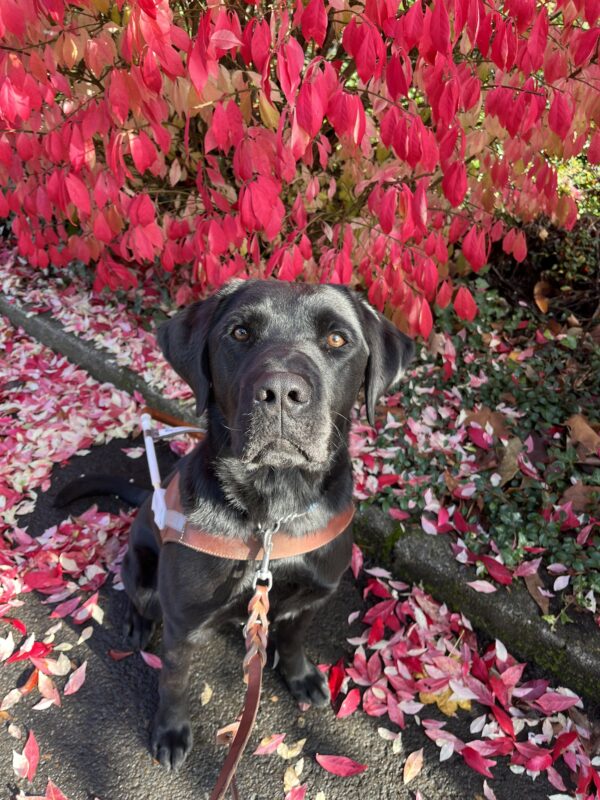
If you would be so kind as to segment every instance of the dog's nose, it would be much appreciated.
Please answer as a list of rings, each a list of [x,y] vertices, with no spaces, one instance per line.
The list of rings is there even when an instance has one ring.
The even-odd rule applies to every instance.
[[[298,412],[307,407],[312,397],[312,391],[310,385],[300,374],[283,372],[264,373],[256,383],[254,396],[256,401],[268,410],[285,410],[291,413]]]

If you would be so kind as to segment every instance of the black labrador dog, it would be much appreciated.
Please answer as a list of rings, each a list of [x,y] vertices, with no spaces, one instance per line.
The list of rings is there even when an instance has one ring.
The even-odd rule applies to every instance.
[[[363,384],[368,416],[372,424],[378,398],[400,378],[414,351],[412,341],[346,287],[304,285],[270,281],[234,281],[203,302],[196,302],[162,326],[157,336],[165,357],[195,393],[198,415],[207,412],[207,437],[178,465],[183,509],[190,523],[222,537],[248,537],[262,527],[286,518],[285,531],[297,537],[320,528],[350,504],[353,486],[348,446],[349,416]],[[164,620],[164,655],[160,683],[160,701],[152,732],[152,754],[167,768],[179,768],[193,744],[188,711],[188,685],[192,650],[207,640],[209,633],[227,621],[245,620],[256,564],[223,559],[175,545],[161,547],[147,499],[134,522],[121,576],[130,600],[126,626],[132,646],[144,648],[158,619]],[[326,679],[305,655],[302,637],[316,609],[335,589],[352,556],[350,528],[323,548],[302,556],[274,561],[270,616],[282,675],[293,696],[300,702],[323,706],[330,699]]]

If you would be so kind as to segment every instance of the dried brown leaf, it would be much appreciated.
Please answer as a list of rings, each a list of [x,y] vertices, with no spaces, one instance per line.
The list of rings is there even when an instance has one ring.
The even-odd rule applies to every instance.
[[[584,512],[589,509],[599,501],[600,497],[600,486],[590,486],[577,482],[566,490],[561,497],[560,503],[563,504],[567,502],[572,502],[573,511],[577,513]]]
[[[489,423],[497,437],[505,439],[509,439],[510,433],[506,425],[506,419],[505,415],[486,406],[482,406],[477,412],[472,412],[468,413],[465,419],[465,426],[474,422],[484,428]]]
[[[570,433],[571,442],[577,446],[577,451],[580,458],[584,458],[590,455],[596,455],[600,449],[600,436],[591,426],[586,418],[580,414],[575,414],[568,419],[566,423],[569,429]]]
[[[549,611],[549,599],[540,593],[539,589],[545,587],[541,579],[537,573],[527,576],[524,579],[527,589],[533,599],[541,610],[543,615],[548,615]]]
[[[519,471],[519,467],[517,459],[519,454],[523,449],[523,445],[519,438],[514,437],[510,439],[505,447],[501,462],[498,468],[498,471],[502,479],[500,485],[504,485],[513,479]]]

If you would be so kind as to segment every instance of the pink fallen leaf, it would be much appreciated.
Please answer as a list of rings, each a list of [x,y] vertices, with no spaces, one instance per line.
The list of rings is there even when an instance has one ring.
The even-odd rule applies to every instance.
[[[353,688],[348,693],[344,699],[336,715],[340,719],[347,717],[353,713],[359,706],[361,698],[360,692],[357,688]]]
[[[577,696],[565,695],[556,692],[549,692],[538,698],[534,703],[546,714],[550,714],[566,710],[578,704],[580,700]]]
[[[154,669],[162,669],[162,660],[157,655],[143,651],[140,651],[140,654],[144,661],[147,665]]]
[[[33,732],[30,730],[28,738],[22,753],[20,754],[13,750],[13,768],[16,774],[21,778],[27,778],[30,782],[34,779],[39,761],[39,748]]]
[[[398,521],[403,521],[409,518],[410,514],[406,511],[404,511],[398,508],[391,507],[388,512],[390,517]]]
[[[497,800],[496,796],[494,792],[485,780],[483,786],[484,793],[484,797],[488,800]]]
[[[362,569],[363,565],[363,554],[360,548],[355,544],[353,544],[352,548],[351,569],[356,580],[359,574]]]
[[[467,582],[467,585],[474,589],[475,591],[483,593],[492,593],[497,591],[497,587],[492,584],[488,581],[484,580],[476,580],[471,582]]]
[[[294,787],[285,795],[285,800],[304,800],[305,796],[306,796],[307,786],[306,784],[302,784],[302,785]]]
[[[49,779],[46,789],[45,796],[45,800],[69,800],[56,785]]]
[[[80,689],[84,682],[86,677],[86,671],[87,661],[86,661],[72,673],[64,687],[63,694],[66,696],[76,693]]]
[[[346,777],[361,773],[367,770],[368,766],[357,762],[347,757],[331,755],[326,755],[316,754],[315,758],[322,768],[334,775]]]
[[[38,675],[38,689],[43,698],[47,699],[53,704],[59,706],[61,705],[60,695],[56,686],[51,677],[44,674],[41,671]]]
[[[274,734],[262,740],[253,754],[256,755],[269,755],[276,751],[278,746],[285,738],[287,734],[283,733],[281,734]]]
[[[36,739],[32,730],[30,730],[27,741],[22,754],[27,758],[28,766],[26,776],[29,782],[33,781],[36,773],[39,761],[39,748]]]
[[[424,760],[423,757],[423,747],[421,749],[410,754],[409,755],[405,763],[403,773],[403,781],[405,785],[418,776],[422,769]]]

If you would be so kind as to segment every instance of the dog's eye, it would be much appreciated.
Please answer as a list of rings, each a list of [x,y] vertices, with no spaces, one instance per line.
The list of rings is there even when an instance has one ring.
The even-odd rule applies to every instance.
[[[248,340],[250,336],[249,331],[243,326],[236,326],[232,331],[233,338],[240,342],[244,342]]]
[[[345,338],[338,332],[333,332],[328,335],[327,339],[327,343],[329,347],[335,348],[339,348],[343,346],[347,343]]]

